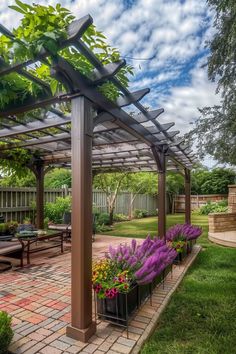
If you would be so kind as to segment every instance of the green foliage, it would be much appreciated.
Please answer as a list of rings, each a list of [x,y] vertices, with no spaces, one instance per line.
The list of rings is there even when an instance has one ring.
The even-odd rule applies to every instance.
[[[45,218],[44,219],[44,229],[47,230],[48,228],[48,224],[49,226],[50,221],[48,217],[47,217]]]
[[[111,226],[102,224],[103,225],[97,224],[95,226],[96,233],[101,233],[108,232],[112,230],[112,227]]]
[[[45,218],[48,218],[51,222],[58,223],[62,223],[62,219],[64,212],[69,212],[71,209],[71,197],[65,197],[67,198],[59,197],[57,198],[55,203],[46,203],[44,208]]]
[[[138,173],[129,173],[127,177],[125,189],[135,194],[149,194],[153,195],[157,194],[157,175],[156,173],[146,172],[142,172]]]
[[[46,174],[45,179],[45,187],[48,188],[61,188],[63,184],[64,185],[67,185],[70,189],[71,185],[71,171],[67,169],[61,168],[56,168]]]
[[[202,206],[197,212],[200,215],[207,215],[210,213],[223,213],[228,211],[228,203],[227,199],[217,202],[214,202],[208,201],[207,204]]]
[[[0,311],[0,354],[7,354],[8,352],[8,348],[13,337],[13,332],[11,326],[11,318],[6,312]]]
[[[235,180],[236,176],[235,172],[233,170],[220,168],[217,168],[210,171],[206,169],[198,169],[192,172],[192,194],[228,194],[228,185],[233,184]]]
[[[109,218],[109,214],[107,213],[102,213],[98,215],[96,219],[98,224],[101,225],[109,225],[110,220]]]
[[[134,212],[134,218],[140,219],[141,218],[147,217],[148,215],[148,211],[144,209],[135,209]]]
[[[44,49],[49,51],[54,55],[56,54],[59,48],[58,43],[61,40],[66,39],[66,29],[69,24],[74,18],[68,9],[64,8],[58,3],[55,8],[51,6],[44,6],[34,3],[31,5],[23,3],[18,0],[15,0],[17,6],[8,6],[12,9],[23,14],[24,16],[21,21],[21,25],[16,29],[14,31],[14,35],[19,41],[14,44],[14,53],[17,59],[24,60],[35,57]]]
[[[36,58],[44,50],[48,51],[51,55],[47,64],[43,63],[37,65],[34,69],[34,74],[49,83],[51,88],[52,94],[63,91],[63,85],[51,77],[49,65],[59,54],[67,60],[77,69],[87,76],[91,75],[93,67],[75,48],[67,48],[59,50],[61,42],[67,38],[67,27],[75,19],[68,9],[64,8],[59,4],[54,7],[50,5],[46,6],[33,3],[31,5],[15,0],[16,4],[9,7],[23,15],[20,25],[13,32],[16,38],[14,42],[10,40],[4,35],[0,36],[0,54],[8,64],[14,63]],[[25,101],[31,97],[36,97],[48,94],[48,90],[43,89],[38,85],[15,73],[11,73],[2,79],[0,85],[0,108],[5,108],[10,105]],[[82,38],[85,43],[104,64],[120,60],[120,54],[118,50],[108,45],[105,40],[107,38],[92,25],[87,29]],[[110,99],[115,100],[120,93],[112,83],[105,83],[99,87],[100,91]],[[128,65],[121,69],[117,76],[124,85],[128,86],[128,74],[132,74],[132,68]]]
[[[104,173],[98,174],[94,177],[93,182],[93,187],[96,189],[101,190],[108,195],[109,195],[116,191],[118,185],[119,190],[125,190],[128,182],[128,174],[124,173],[114,172],[116,173]]]
[[[100,233],[107,232],[113,229],[109,226],[110,224],[110,217],[108,213],[100,213],[98,210],[94,209],[92,213],[96,215],[95,222],[94,226],[93,226],[95,230],[95,233]]]
[[[183,176],[177,173],[172,172],[168,172],[166,179],[166,190],[167,196],[169,200],[169,211],[172,213],[174,196],[178,194],[184,193],[184,180]]]
[[[236,2],[224,0],[209,0],[207,1],[215,15],[214,24],[215,29],[213,38],[208,44],[210,51],[208,58],[208,76],[210,80],[218,82],[217,91],[221,93],[222,100],[220,105],[211,107],[205,107],[200,110],[201,116],[196,122],[196,127],[187,136],[189,140],[197,140],[199,153],[202,157],[206,153],[211,155],[217,160],[222,163],[236,164],[236,123],[235,119],[236,111],[236,91],[235,87],[236,67],[235,52],[236,54]]]
[[[166,192],[171,196],[173,196],[177,194],[182,194],[180,193],[184,192],[184,177],[181,175],[177,173],[172,172],[168,172],[166,179]]]
[[[158,211],[157,210],[153,210],[149,212],[148,211],[148,216],[157,216],[158,215]]]
[[[0,223],[0,234],[5,234],[7,230],[7,226],[6,223]]]
[[[114,214],[113,218],[114,222],[120,222],[129,220],[128,216],[124,214],[120,213],[116,213],[118,214]]]
[[[12,173],[9,175],[5,176],[0,179],[0,186],[5,187],[35,187],[36,183],[35,175],[28,169],[25,169],[25,173],[23,175],[22,171],[19,177],[16,173]]]
[[[5,152],[6,158],[3,153],[3,155],[0,159],[1,172],[2,174],[7,176],[14,175],[20,177],[21,177],[28,173],[28,168],[26,167],[29,162],[31,158],[31,155],[29,151],[21,149],[10,149],[10,148]],[[4,142],[0,142],[1,147],[7,146]]]
[[[15,233],[18,226],[18,222],[13,220],[11,221],[9,221],[5,223],[0,223],[0,234],[4,235],[7,234],[5,235],[13,234]]]
[[[236,44],[236,25],[235,21],[236,13],[236,5],[235,1],[219,0],[208,0],[207,2],[215,12],[214,26],[216,30],[213,39],[209,42],[210,51],[210,55],[208,58],[208,72],[209,78],[213,81],[218,81],[218,92],[221,88],[223,92],[223,106],[226,108],[230,108],[232,104],[236,104],[236,92],[235,88],[236,66],[235,56]]]

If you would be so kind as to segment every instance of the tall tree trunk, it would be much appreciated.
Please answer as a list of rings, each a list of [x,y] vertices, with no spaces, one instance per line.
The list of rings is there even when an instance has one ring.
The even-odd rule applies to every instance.
[[[130,201],[129,210],[129,219],[131,220],[133,217],[133,205],[136,198],[138,194],[138,193],[135,194],[131,193]]]
[[[112,208],[109,213],[109,224],[112,225],[113,223],[114,209],[115,208]]]

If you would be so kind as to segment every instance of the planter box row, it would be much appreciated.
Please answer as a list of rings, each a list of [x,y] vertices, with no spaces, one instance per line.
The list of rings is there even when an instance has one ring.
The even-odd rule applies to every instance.
[[[178,264],[182,262],[187,256],[189,254],[192,252],[193,244],[196,242],[192,240],[190,241],[188,241],[186,245],[182,250],[182,252],[179,252],[177,255],[175,261],[174,259],[174,264]]]
[[[100,319],[104,320],[126,327],[128,326],[128,322],[134,311],[138,309],[145,300],[152,295],[153,289],[159,284],[163,282],[168,273],[172,271],[172,265],[169,265],[162,273],[154,279],[152,283],[144,285],[139,285],[135,284],[128,293],[120,293],[112,299],[100,299],[96,297],[97,306],[97,315]]]

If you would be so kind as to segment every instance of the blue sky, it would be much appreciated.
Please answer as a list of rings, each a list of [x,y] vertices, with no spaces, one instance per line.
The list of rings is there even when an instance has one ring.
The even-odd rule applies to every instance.
[[[141,88],[150,87],[151,91],[143,100],[144,104],[152,108],[164,108],[165,112],[160,118],[161,122],[175,121],[177,129],[185,132],[191,129],[191,124],[199,115],[197,107],[209,106],[219,103],[220,97],[215,94],[215,84],[208,81],[206,68],[202,67],[206,62],[208,53],[204,45],[213,35],[213,14],[208,7],[205,0],[73,0],[50,0],[50,4],[54,5],[58,2],[72,11],[77,18],[87,14],[91,14],[98,29],[103,31],[110,44],[118,48],[126,61],[135,67],[135,75],[130,84],[130,90],[137,90]],[[18,25],[20,17],[7,7],[15,2],[10,0],[0,2],[0,22],[10,28]],[[42,4],[49,4],[46,0],[33,1]]]

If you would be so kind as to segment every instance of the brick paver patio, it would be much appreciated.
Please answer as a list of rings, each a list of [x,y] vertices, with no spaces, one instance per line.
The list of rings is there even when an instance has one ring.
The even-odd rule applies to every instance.
[[[22,268],[15,268],[10,271],[0,274],[0,310],[5,310],[13,316],[13,323],[14,337],[10,349],[12,353],[32,354],[36,353],[45,354],[78,353],[110,354],[121,353],[138,353],[144,341],[151,332],[161,312],[168,302],[171,295],[182,279],[184,274],[195,258],[201,247],[195,245],[193,252],[181,266],[174,266],[172,277],[169,273],[166,280],[164,290],[161,285],[155,289],[152,299],[152,305],[147,301],[135,315],[129,325],[129,338],[127,338],[127,332],[122,328],[99,321],[97,325],[97,331],[87,344],[66,337],[65,333],[66,327],[70,320],[70,245],[66,245],[66,252],[62,255],[54,251],[45,254],[41,253],[35,254],[32,258],[32,265]],[[97,258],[103,256],[110,243],[115,244],[130,242],[130,239],[106,236],[97,236],[93,248],[93,257]]]

